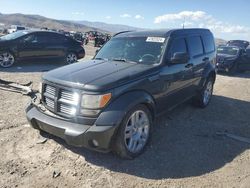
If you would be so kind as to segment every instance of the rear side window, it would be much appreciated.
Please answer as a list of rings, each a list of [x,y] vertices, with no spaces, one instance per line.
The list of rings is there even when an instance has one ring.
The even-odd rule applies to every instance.
[[[53,33],[49,33],[48,35],[49,41],[49,43],[54,44],[62,44],[66,42],[67,41],[66,37],[62,36],[63,35]]]
[[[212,35],[209,35],[201,37],[203,38],[203,40],[204,48],[206,53],[214,52],[215,51],[215,47],[214,38],[213,39]]]
[[[177,38],[179,39],[174,39],[170,48],[170,50],[169,57],[171,58],[173,57],[175,53],[180,52],[188,53],[187,52],[186,43],[184,38]]]
[[[196,57],[194,56],[202,55],[203,53],[203,47],[202,43],[201,38],[200,36],[191,36],[190,38],[189,36],[187,40],[188,44],[189,52],[191,57]]]

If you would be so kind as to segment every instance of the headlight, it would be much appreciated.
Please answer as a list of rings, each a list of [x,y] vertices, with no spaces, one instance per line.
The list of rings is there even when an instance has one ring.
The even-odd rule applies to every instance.
[[[42,82],[40,82],[39,85],[39,90],[38,90],[41,95],[42,91]]]
[[[96,109],[103,108],[110,100],[112,95],[110,94],[112,93],[107,93],[109,94],[99,95],[84,95],[82,96],[81,105],[82,108],[92,109]]]
[[[229,58],[225,59],[225,61],[235,61],[237,59],[235,58]]]

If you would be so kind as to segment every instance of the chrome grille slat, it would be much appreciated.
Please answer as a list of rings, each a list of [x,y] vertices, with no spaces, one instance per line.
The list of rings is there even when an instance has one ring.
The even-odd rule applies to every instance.
[[[61,92],[61,98],[69,101],[74,101],[74,96],[73,92],[70,92],[63,90]]]
[[[52,96],[55,96],[56,92],[56,88],[48,85],[46,85],[45,88],[45,92]]]
[[[54,109],[54,101],[48,98],[45,98],[45,102],[47,106],[53,109]]]
[[[61,104],[59,106],[59,111],[66,114],[72,114],[72,107]]]

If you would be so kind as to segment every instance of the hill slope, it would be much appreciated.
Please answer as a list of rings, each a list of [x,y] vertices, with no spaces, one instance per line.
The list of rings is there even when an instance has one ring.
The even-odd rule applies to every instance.
[[[89,27],[85,25],[68,21],[57,20],[48,18],[39,15],[35,15],[15,14],[0,14],[0,23],[4,23],[7,27],[11,25],[21,25],[27,27],[38,28],[45,27],[53,29],[62,29],[68,31],[74,30],[76,31],[80,31],[99,30],[100,32],[100,29]]]

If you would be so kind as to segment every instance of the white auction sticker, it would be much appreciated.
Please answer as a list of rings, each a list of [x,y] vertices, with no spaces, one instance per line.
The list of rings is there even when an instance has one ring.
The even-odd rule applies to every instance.
[[[146,42],[151,42],[164,43],[165,39],[166,38],[158,37],[147,37]]]

